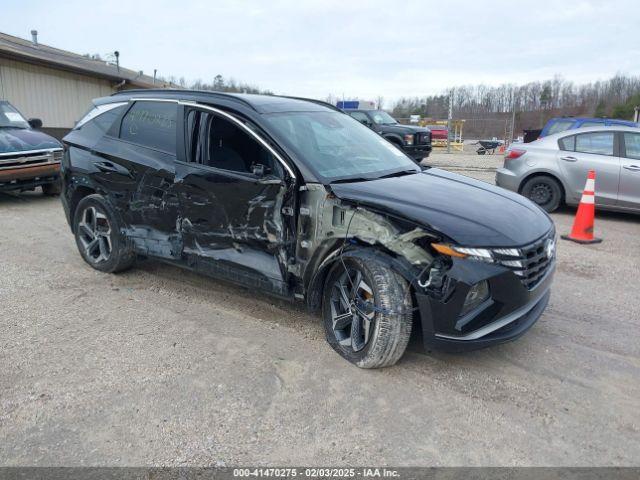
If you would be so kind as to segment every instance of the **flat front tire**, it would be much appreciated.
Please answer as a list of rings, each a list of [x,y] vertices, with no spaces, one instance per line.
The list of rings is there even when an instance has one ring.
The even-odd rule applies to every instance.
[[[345,256],[344,261],[337,261],[327,276],[323,292],[323,319],[327,341],[342,357],[361,368],[378,368],[394,365],[402,356],[409,341],[412,325],[412,302],[408,284],[403,278],[388,267],[375,259],[364,260],[354,256]]]
[[[79,203],[75,211],[73,227],[77,246],[83,259],[93,268],[108,273],[114,273],[125,270],[131,267],[135,260],[135,253],[126,238],[121,233],[118,218],[104,197],[98,194],[93,194],[83,198]]]

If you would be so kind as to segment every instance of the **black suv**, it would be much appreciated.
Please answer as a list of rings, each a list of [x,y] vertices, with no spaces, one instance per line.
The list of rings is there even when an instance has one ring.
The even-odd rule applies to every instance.
[[[95,107],[64,139],[65,149],[62,165],[64,209],[82,258],[94,269],[114,273],[130,267],[138,256],[151,257],[282,297],[305,301],[312,310],[322,310],[327,340],[339,354],[362,368],[392,365],[402,356],[413,329],[421,330],[426,348],[471,349],[515,339],[532,326],[547,305],[554,268],[555,229],[549,217],[529,200],[509,191],[438,169],[425,170],[353,118],[325,103],[284,97],[185,91],[127,91],[94,101]]]
[[[418,163],[420,163],[424,158],[428,157],[432,149],[431,140],[431,133],[428,128],[406,125],[398,123],[393,117],[386,112],[381,110],[355,110],[345,109],[344,111],[354,118],[373,130],[401,150]]]

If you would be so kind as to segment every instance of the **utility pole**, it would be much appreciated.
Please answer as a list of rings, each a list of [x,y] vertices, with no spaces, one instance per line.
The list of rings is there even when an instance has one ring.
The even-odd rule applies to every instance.
[[[513,139],[515,135],[515,119],[517,104],[517,97],[515,93],[514,92],[512,111],[511,127],[510,136],[507,144],[507,140],[505,143],[505,148],[509,146],[513,140]]]
[[[453,101],[454,89],[452,88],[449,95],[449,104],[447,124],[447,153],[451,153],[451,139],[452,121],[453,105]]]

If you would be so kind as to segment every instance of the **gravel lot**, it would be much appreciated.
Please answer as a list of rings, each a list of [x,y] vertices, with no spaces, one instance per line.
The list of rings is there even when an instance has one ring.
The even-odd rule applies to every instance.
[[[46,198],[39,193],[0,194],[0,303],[2,307],[0,334],[0,465],[237,465],[241,464],[316,465],[550,465],[555,466],[640,465],[640,310],[638,300],[640,272],[640,217],[598,212],[595,232],[604,238],[603,244],[586,246],[561,241],[558,248],[559,264],[550,307],[532,330],[517,342],[468,354],[420,354],[414,347],[395,368],[365,372],[345,362],[325,344],[320,320],[294,305],[152,261],[143,262],[129,272],[114,276],[94,271],[81,261],[58,199]],[[428,163],[490,181],[501,157],[435,153]],[[574,211],[566,210],[552,215],[561,234],[569,231]]]

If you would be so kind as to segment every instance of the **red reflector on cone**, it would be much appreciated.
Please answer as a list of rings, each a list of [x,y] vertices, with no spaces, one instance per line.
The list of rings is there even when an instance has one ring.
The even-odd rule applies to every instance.
[[[570,235],[562,235],[561,238],[585,244],[598,243],[603,239],[595,238],[594,233],[595,201],[595,171],[590,169],[583,193],[578,208]]]

